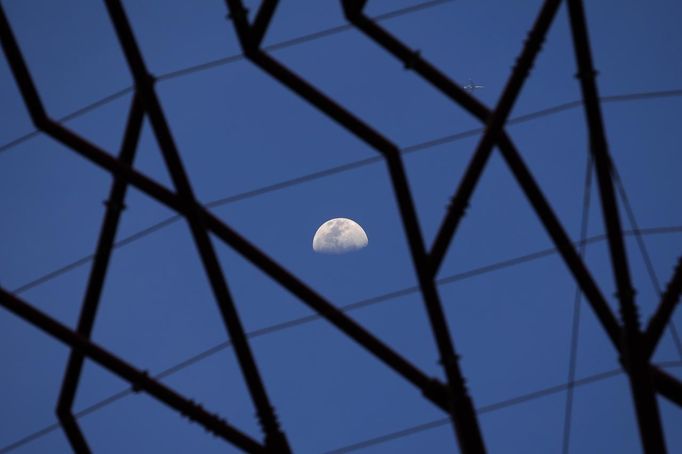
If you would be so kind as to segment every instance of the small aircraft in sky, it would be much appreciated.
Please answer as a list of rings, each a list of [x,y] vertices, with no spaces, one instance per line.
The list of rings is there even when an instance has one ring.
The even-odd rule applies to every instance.
[[[471,79],[469,79],[469,81],[465,86],[464,84],[463,88],[468,91],[473,91],[477,89],[484,88],[484,85],[481,85],[474,83],[475,82]]]

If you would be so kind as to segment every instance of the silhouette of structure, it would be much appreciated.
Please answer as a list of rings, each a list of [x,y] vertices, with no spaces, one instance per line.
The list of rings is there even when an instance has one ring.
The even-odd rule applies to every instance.
[[[431,248],[423,242],[399,147],[268,54],[260,45],[278,5],[278,0],[264,0],[251,22],[240,0],[225,0],[245,58],[376,150],[387,166],[416,273],[421,294],[444,372],[445,383],[428,376],[352,319],[198,203],[156,93],[154,77],[148,71],[120,0],[106,0],[106,7],[136,84],[122,144],[117,159],[48,117],[8,21],[0,4],[0,37],[5,55],[36,128],[114,176],[77,328],[72,330],[0,287],[0,305],[72,348],[57,407],[57,416],[74,452],[91,452],[72,410],[85,357],[94,361],[130,383],[134,391],[145,392],[246,452],[291,453],[285,429],[280,425],[250,347],[249,342],[222,273],[209,233],[220,239],[419,390],[446,415],[452,425],[458,447],[465,453],[483,453],[486,449],[475,409],[441,305],[436,276],[491,154],[497,148],[553,242],[605,332],[628,377],[643,450],[648,453],[664,453],[666,449],[656,396],[660,395],[682,407],[682,383],[652,363],[651,358],[679,300],[682,289],[682,259],[669,280],[654,316],[643,327],[640,321],[626,253],[620,210],[616,198],[618,178],[609,158],[582,0],[567,0],[576,61],[590,141],[591,162],[594,167],[621,316],[612,313],[602,293],[521,156],[504,127],[562,1],[545,0],[496,107],[490,109],[364,13],[365,0],[342,0],[344,13],[351,24],[443,94],[481,121],[485,128]],[[127,190],[130,184],[179,214],[188,223],[262,428],[263,438],[258,441],[89,340]],[[171,190],[132,168],[144,117],[149,119],[174,185]],[[588,241],[584,225],[581,247]]]

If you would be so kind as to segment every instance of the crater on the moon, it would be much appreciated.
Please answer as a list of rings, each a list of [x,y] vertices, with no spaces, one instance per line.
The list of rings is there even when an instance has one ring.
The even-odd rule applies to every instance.
[[[313,239],[313,250],[319,253],[340,254],[349,252],[364,248],[368,245],[368,238],[365,232],[361,226],[353,220],[345,218],[334,218],[323,223],[316,232]]]

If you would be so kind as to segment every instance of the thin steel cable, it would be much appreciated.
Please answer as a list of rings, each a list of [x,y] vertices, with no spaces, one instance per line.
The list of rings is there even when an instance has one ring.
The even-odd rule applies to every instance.
[[[569,450],[572,418],[573,400],[579,336],[580,320],[580,312],[582,300],[582,293],[579,285],[576,285],[575,291],[569,361],[564,420],[562,447],[563,454],[568,454]],[[586,252],[586,241],[589,223],[589,215],[592,187],[593,158],[588,152],[585,179],[582,208],[579,247],[578,253],[582,260]]]
[[[664,294],[657,276],[649,253],[643,238],[639,233],[639,227],[631,204],[621,177],[614,162],[611,160],[611,166],[612,174],[616,184],[616,188],[622,201],[632,230],[634,231],[637,244],[653,288],[660,299]],[[669,323],[668,328],[677,351],[679,359],[682,360],[682,342],[676,327],[673,323]]]
[[[605,96],[600,99],[602,103],[628,102],[655,99],[662,99],[682,96],[682,89],[674,90],[643,92],[637,92],[621,95]],[[506,124],[511,125],[518,124],[573,109],[582,106],[582,101],[578,100],[559,104],[551,107],[515,117],[508,120]],[[132,92],[132,87],[128,87],[83,107],[57,120],[60,123],[79,117],[99,107],[107,104]],[[460,133],[444,136],[430,142],[426,142],[422,145],[426,148],[440,144],[444,144],[467,137],[474,136],[484,130],[484,128],[474,128]],[[40,132],[36,130],[19,137],[5,144],[0,147],[0,154],[34,137],[40,136]],[[163,75],[158,77],[163,78]]]
[[[542,250],[440,278],[436,282],[439,286],[446,285],[499,270],[516,266],[555,254],[557,249],[551,248]],[[154,379],[163,379],[195,364],[230,347],[230,341],[224,341],[169,367],[154,375]],[[400,297],[418,293],[420,289],[416,286],[411,286],[341,306],[341,311],[348,312],[382,303]],[[318,314],[310,315],[275,324],[248,332],[247,337],[252,338],[259,337],[282,331],[322,319]],[[0,448],[0,454],[6,453],[37,439],[59,428],[59,424],[55,423],[31,433],[12,443]],[[132,389],[128,388],[113,394],[73,414],[78,418],[94,412],[133,393]],[[641,229],[639,234],[648,235],[682,233],[682,225],[676,226]],[[606,235],[602,234],[586,238],[584,244],[591,244],[606,240]],[[626,231],[624,235],[632,235],[635,233]],[[667,363],[660,363],[667,367],[671,366]],[[478,411],[482,411],[489,407],[483,407]],[[449,422],[449,417],[443,421]]]
[[[245,59],[243,53],[233,55],[171,71],[158,75],[156,80],[161,81],[170,80],[188,75],[205,71],[214,68],[231,64]],[[350,24],[344,24],[279,42],[263,47],[268,51],[275,51],[295,46],[347,31],[353,28]],[[108,104],[133,92],[134,87],[130,86],[110,94],[57,119],[59,124],[81,116],[100,107]],[[374,16],[373,20],[382,21],[391,19],[456,1],[457,0],[430,0],[410,6],[394,10]],[[0,154],[41,134],[37,129],[0,146]]]
[[[353,170],[377,163],[382,162],[382,158],[378,156],[371,157],[332,167],[308,174],[208,202],[205,207],[214,208],[234,203],[308,182]],[[402,154],[408,154],[424,150],[441,145],[454,142],[478,135],[483,131],[484,127],[478,127],[408,146],[400,150]],[[95,257],[91,254],[74,261],[26,283],[14,289],[13,293],[20,294],[90,262]],[[180,215],[173,215],[161,221],[128,236],[116,242],[114,249],[127,245],[154,233],[182,219]],[[510,119],[506,124],[517,124],[556,114],[582,105],[581,101],[569,102]],[[604,97],[601,102],[620,102],[655,98],[659,92],[647,92],[627,95]],[[664,97],[677,96],[682,96],[682,90],[660,92]]]
[[[325,454],[341,454],[351,452],[378,445],[411,435],[439,427],[447,425],[449,421],[446,417],[434,420],[368,439],[325,452]],[[568,383],[556,385],[479,408],[477,414],[485,414],[531,401],[543,397],[559,393],[567,389]],[[615,369],[595,374],[575,381],[574,386],[580,387],[618,376],[623,374],[623,369]],[[665,367],[682,367],[682,361],[675,362],[657,363],[658,366]]]

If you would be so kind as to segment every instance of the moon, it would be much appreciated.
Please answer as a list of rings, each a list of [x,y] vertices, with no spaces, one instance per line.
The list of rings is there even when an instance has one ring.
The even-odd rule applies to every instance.
[[[314,251],[318,253],[331,254],[342,254],[365,248],[368,244],[368,238],[365,232],[361,226],[353,220],[345,218],[334,218],[323,223],[317,230],[314,236],[312,246]]]

